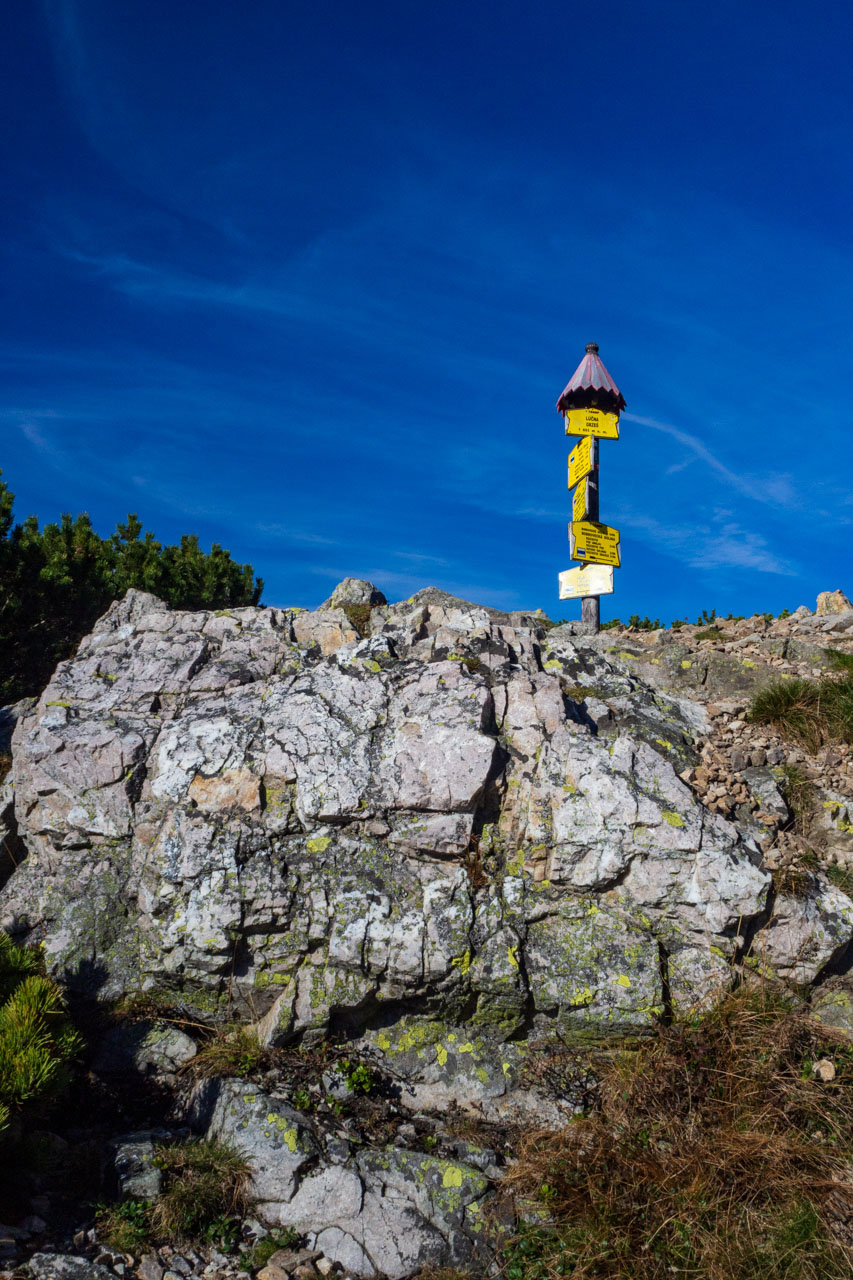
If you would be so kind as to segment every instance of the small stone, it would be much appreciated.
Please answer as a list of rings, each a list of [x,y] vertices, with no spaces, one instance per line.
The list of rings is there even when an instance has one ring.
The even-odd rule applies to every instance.
[[[740,749],[734,748],[730,754],[730,765],[732,770],[739,772],[745,768],[747,762],[744,754]]]
[[[751,751],[749,755],[749,762],[751,767],[763,767],[765,764],[767,759],[767,755],[766,751],[760,748],[758,748]]]
[[[253,1218],[249,1218],[244,1220],[241,1226],[241,1234],[244,1239],[255,1240],[260,1240],[266,1238],[269,1232],[260,1222]]]
[[[772,766],[777,766],[783,763],[785,759],[785,752],[779,747],[770,747],[766,753],[766,764]]]
[[[163,1280],[164,1268],[155,1254],[147,1254],[142,1257],[137,1269],[137,1273],[141,1280]]]
[[[23,1230],[35,1235],[42,1234],[46,1229],[46,1223],[42,1218],[32,1213],[20,1221],[19,1227]]]
[[[333,1270],[335,1264],[327,1258],[323,1257],[317,1260],[315,1265],[317,1270],[321,1274],[325,1276],[329,1275]]]
[[[831,1060],[824,1058],[813,1064],[812,1071],[813,1075],[822,1082],[830,1082],[835,1079],[836,1073],[836,1068]]]
[[[290,1280],[290,1273],[286,1270],[269,1261],[266,1265],[257,1272],[257,1280]]]
[[[193,1269],[191,1264],[181,1255],[174,1255],[171,1261],[171,1266],[172,1270],[185,1277],[190,1275]]]

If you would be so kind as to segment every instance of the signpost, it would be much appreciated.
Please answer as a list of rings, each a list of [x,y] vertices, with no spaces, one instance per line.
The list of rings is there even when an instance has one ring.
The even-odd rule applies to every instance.
[[[619,411],[625,407],[624,398],[599,358],[597,344],[591,343],[586,346],[586,355],[557,402],[557,407],[564,417],[566,435],[582,437],[569,456],[568,484],[570,489],[576,486],[572,501],[572,521],[569,527],[570,554],[572,559],[582,561],[581,567],[559,574],[560,599],[582,598],[582,622],[595,634],[600,630],[600,595],[613,593],[613,570],[621,563],[619,531],[599,522],[599,439],[619,440]]]
[[[587,565],[559,573],[559,596],[561,600],[613,594],[614,588],[613,568],[599,565]]]

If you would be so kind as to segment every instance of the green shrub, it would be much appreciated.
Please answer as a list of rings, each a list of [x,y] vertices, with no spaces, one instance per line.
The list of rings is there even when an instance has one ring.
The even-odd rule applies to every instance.
[[[658,630],[661,626],[660,619],[651,620],[647,615],[641,619],[638,615],[630,615],[627,626],[632,627],[645,631]]]
[[[0,686],[0,703],[41,692],[59,660],[67,658],[111,602],[122,597],[130,587],[152,592],[179,609],[222,608],[259,603],[264,583],[254,577],[252,566],[234,563],[228,551],[214,543],[209,553],[202,552],[196,535],[184,535],[177,545],[162,546],[133,513],[107,538],[99,537],[85,512],[73,519],[69,513],[42,528],[34,515],[18,525],[13,522],[14,495],[0,479]]]
[[[0,932],[0,1084],[0,1129],[7,1128],[11,1115],[28,1105],[48,1102],[62,1092],[70,1080],[72,1063],[82,1050],[82,1040],[72,1026],[57,986],[43,975],[41,959],[37,952],[17,945]]]

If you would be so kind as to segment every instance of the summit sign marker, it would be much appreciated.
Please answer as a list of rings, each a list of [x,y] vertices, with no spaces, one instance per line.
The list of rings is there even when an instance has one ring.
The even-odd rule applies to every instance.
[[[625,406],[624,398],[600,359],[597,343],[588,343],[584,358],[557,401],[557,408],[564,417],[566,435],[581,437],[569,456],[568,489],[574,489],[569,537],[571,559],[581,561],[581,567],[566,571],[559,576],[559,599],[581,598],[584,629],[595,634],[600,630],[600,595],[613,593],[613,570],[621,565],[620,536],[618,530],[599,522],[599,441],[603,439],[619,440],[619,413]]]
[[[619,414],[604,411],[594,408],[572,409],[565,413],[566,435],[619,439]]]

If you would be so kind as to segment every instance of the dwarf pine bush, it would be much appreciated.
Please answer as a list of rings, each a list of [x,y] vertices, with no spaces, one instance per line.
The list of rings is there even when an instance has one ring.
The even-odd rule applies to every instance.
[[[72,1026],[57,986],[44,975],[41,959],[37,952],[17,945],[5,934],[0,931],[0,1130],[7,1128],[13,1114],[26,1105],[46,1101],[60,1093],[70,1080],[71,1064],[82,1048],[82,1040]]]

